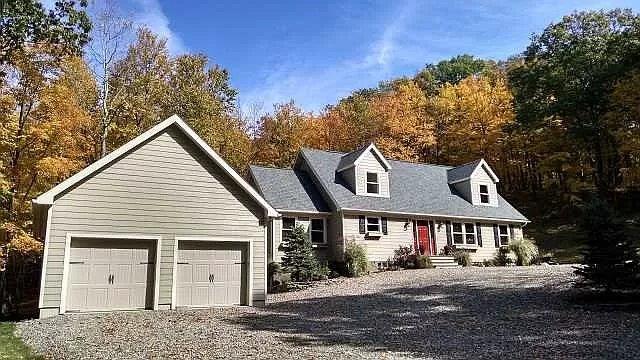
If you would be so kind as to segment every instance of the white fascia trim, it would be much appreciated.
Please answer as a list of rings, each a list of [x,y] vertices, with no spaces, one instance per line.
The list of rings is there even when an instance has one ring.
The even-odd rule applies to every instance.
[[[203,151],[217,164],[242,188],[267,211],[268,216],[273,217],[279,216],[277,211],[272,207],[234,170],[181,119],[177,115],[173,115],[120,147],[101,159],[90,165],[53,188],[37,197],[34,201],[39,204],[53,204],[55,196],[81,181],[115,160],[151,138],[172,125],[176,125]]]
[[[132,234],[97,233],[76,233],[66,232],[65,249],[63,263],[63,273],[61,291],[59,310],[60,315],[66,313],[66,300],[68,289],[68,281],[69,275],[71,239],[76,238],[105,239],[111,239],[126,240],[130,239],[137,240],[155,240],[156,244],[154,284],[154,294],[153,309],[157,311],[159,302],[160,272],[161,246],[161,241],[162,237],[158,235]]]
[[[50,205],[47,210],[47,216],[45,234],[44,245],[44,249],[41,274],[41,278],[39,302],[39,308],[43,308],[44,304],[44,295],[46,276],[47,264],[48,260],[49,244],[51,223],[52,213],[53,206]]]
[[[383,214],[394,215],[409,216],[430,217],[445,218],[460,219],[477,220],[494,221],[512,223],[517,223],[526,224],[530,222],[529,220],[521,220],[500,218],[482,217],[474,217],[464,216],[448,215],[436,214],[420,213],[402,212],[388,211],[370,210],[366,209],[346,208],[342,208],[341,211],[362,213],[369,214]]]
[[[331,212],[310,211],[300,210],[277,209],[276,209],[280,214],[280,216],[285,216],[285,218],[287,214],[302,215],[308,214],[309,215],[324,215],[328,216],[332,214]]]

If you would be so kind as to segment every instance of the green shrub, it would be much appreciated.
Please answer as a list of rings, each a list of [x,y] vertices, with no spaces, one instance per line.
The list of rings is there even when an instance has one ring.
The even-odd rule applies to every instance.
[[[430,257],[423,255],[417,255],[415,258],[415,262],[414,264],[416,269],[421,269],[434,268],[434,267],[431,261]]]
[[[314,280],[324,280],[330,277],[331,270],[330,269],[327,262],[325,262],[327,261],[323,262],[317,267],[316,272],[314,275]]]
[[[537,258],[539,253],[538,248],[534,242],[530,240],[525,238],[526,239],[513,240],[509,243],[508,248],[511,252],[513,252],[516,258],[516,265],[521,266],[526,266],[531,265],[533,261]]]
[[[317,272],[318,267],[318,263],[313,252],[312,245],[306,229],[301,226],[297,226],[293,230],[288,238],[284,239],[281,246],[284,253],[282,260],[282,265],[285,271],[291,274],[292,281],[308,281],[312,279]]]
[[[509,257],[510,251],[508,247],[500,247],[493,260],[492,261],[492,265],[497,266],[504,266],[508,265],[512,263],[512,259]]]
[[[452,255],[457,263],[465,267],[471,266],[472,265],[470,255],[468,251],[464,250],[455,250]]]
[[[408,268],[408,263],[415,254],[413,250],[412,246],[403,246],[401,245],[398,249],[394,250],[394,257],[393,261],[394,265],[398,266],[402,268]]]
[[[347,243],[345,250],[345,260],[346,272],[347,276],[353,277],[357,277],[362,275],[368,273],[369,265],[366,250],[363,246],[359,245],[353,240],[352,240]]]

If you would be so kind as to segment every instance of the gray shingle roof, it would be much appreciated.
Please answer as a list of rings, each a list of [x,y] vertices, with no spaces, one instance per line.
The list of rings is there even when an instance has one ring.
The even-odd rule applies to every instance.
[[[448,169],[447,173],[448,177],[448,182],[450,183],[465,179],[470,177],[475,169],[479,164],[483,160],[479,159],[472,162],[468,163],[452,168]]]
[[[345,154],[343,154],[336,169],[336,170],[343,169],[353,164],[368,147],[371,144],[367,144],[367,145]]]
[[[320,193],[306,173],[299,170],[270,168],[251,165],[250,170],[259,192],[271,206],[278,210],[290,210],[314,212],[329,212],[330,210]]]
[[[499,195],[497,207],[473,205],[458,194],[454,187],[448,184],[448,171],[453,167],[411,163],[400,161],[389,161],[393,169],[390,172],[390,198],[371,197],[355,195],[348,187],[340,175],[336,174],[336,170],[344,153],[331,152],[308,149],[303,149],[302,154],[316,173],[338,207],[342,208],[391,212],[428,214],[444,216],[459,216],[524,221],[528,219]]]

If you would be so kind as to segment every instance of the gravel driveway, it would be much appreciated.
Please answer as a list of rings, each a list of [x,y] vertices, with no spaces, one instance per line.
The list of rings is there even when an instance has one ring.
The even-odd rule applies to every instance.
[[[266,308],[240,308],[191,311],[150,311],[71,315],[24,322],[18,325],[25,342],[52,358],[78,359],[89,358],[111,359],[274,358],[284,359],[401,358],[465,359],[469,358],[640,359],[640,311],[627,309],[575,305],[567,300],[575,292],[570,288],[574,277],[570,266],[539,266],[522,268],[472,268],[433,270],[413,270],[381,273],[357,279],[337,279],[300,292],[272,295]]]

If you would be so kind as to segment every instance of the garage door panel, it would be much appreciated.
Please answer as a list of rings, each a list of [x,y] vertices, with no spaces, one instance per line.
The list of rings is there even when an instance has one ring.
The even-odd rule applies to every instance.
[[[69,273],[68,310],[75,311],[113,310],[136,309],[144,308],[152,304],[154,276],[155,241],[149,240],[107,239],[72,239],[70,258],[80,262],[76,264],[70,263]]]
[[[224,243],[189,241],[181,241],[178,245],[178,258],[180,262],[188,263],[192,267],[178,266],[177,287],[177,306],[207,306],[241,304],[245,290],[246,267],[243,265],[246,243]]]

